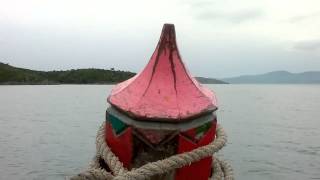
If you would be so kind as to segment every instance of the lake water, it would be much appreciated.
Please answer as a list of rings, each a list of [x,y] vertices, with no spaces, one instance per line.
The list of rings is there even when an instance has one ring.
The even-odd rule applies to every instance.
[[[219,101],[218,120],[227,131],[229,138],[229,143],[219,155],[228,160],[234,167],[236,178],[241,180],[250,179],[279,179],[283,180],[300,179],[320,179],[320,85],[209,85],[216,93]],[[53,85],[49,86],[0,86],[0,179],[62,179],[66,176],[78,173],[86,167],[95,153],[95,137],[97,129],[104,120],[105,110],[107,106],[106,98],[112,87],[108,85]]]

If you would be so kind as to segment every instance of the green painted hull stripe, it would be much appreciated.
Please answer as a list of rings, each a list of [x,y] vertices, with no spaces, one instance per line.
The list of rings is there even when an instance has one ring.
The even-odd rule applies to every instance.
[[[127,127],[127,125],[121,121],[121,120],[114,116],[108,113],[107,116],[108,116],[107,118],[107,122],[108,120],[111,124],[113,129],[115,130],[116,134],[118,134],[124,131]]]

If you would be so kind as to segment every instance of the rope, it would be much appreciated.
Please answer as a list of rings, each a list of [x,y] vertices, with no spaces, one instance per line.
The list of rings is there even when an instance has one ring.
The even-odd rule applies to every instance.
[[[179,154],[174,155],[162,160],[157,161],[148,163],[136,169],[129,171],[125,168],[124,168],[122,163],[106,144],[104,134],[105,136],[105,123],[103,123],[99,129],[97,134],[96,141],[96,148],[97,152],[95,157],[87,170],[77,175],[70,178],[70,180],[139,180],[146,180],[151,178],[152,176],[164,174],[173,170],[189,165],[202,159],[211,156],[215,153],[219,151],[225,145],[227,141],[227,137],[225,132],[220,125],[217,128],[216,135],[216,139],[208,145],[200,147],[191,151]],[[212,164],[213,172],[212,179],[217,180],[234,180],[232,167],[224,160],[220,160],[215,157]],[[104,169],[100,167],[99,158],[102,158],[111,170],[112,174]]]

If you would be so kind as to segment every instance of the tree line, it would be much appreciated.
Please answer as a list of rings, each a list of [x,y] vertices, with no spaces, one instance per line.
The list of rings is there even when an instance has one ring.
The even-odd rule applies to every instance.
[[[110,84],[120,82],[128,79],[136,75],[133,72],[116,70],[112,67],[110,70],[89,68],[87,69],[81,69],[61,71],[37,71],[10,66],[9,64],[1,63],[0,61],[0,84]]]

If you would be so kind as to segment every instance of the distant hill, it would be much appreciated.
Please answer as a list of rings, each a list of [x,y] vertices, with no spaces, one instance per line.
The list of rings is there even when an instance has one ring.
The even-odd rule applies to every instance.
[[[235,84],[246,84],[244,83],[253,84],[264,84],[262,83],[269,84],[316,84],[320,83],[320,71],[311,71],[300,73],[293,73],[286,71],[275,71],[267,73],[258,75],[246,75],[235,77],[221,79],[224,81]]]
[[[111,84],[120,82],[126,80],[135,75],[135,73],[126,71],[112,70],[96,69],[92,68],[88,69],[83,69],[60,71],[38,71],[21,68],[14,67],[4,63],[0,63],[0,84]],[[225,82],[211,78],[195,77],[200,83],[209,84],[225,84]]]
[[[113,70],[95,69],[82,69],[62,71],[37,71],[26,69],[14,67],[0,62],[0,84],[108,84],[120,82],[125,80],[135,75],[135,73],[126,71]]]
[[[223,81],[212,78],[199,77],[195,77],[197,80],[198,81],[203,84],[228,84],[228,83]]]

